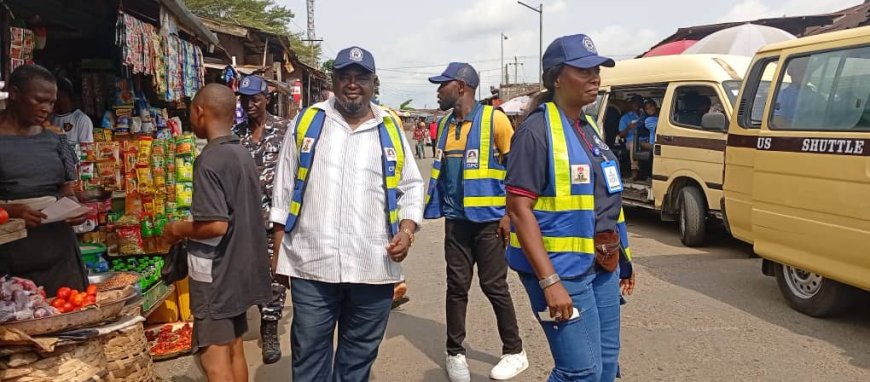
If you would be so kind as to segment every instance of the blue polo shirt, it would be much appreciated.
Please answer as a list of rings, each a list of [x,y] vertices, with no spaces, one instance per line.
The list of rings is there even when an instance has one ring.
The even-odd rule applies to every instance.
[[[640,118],[638,114],[633,111],[629,111],[623,115],[620,119],[619,124],[619,133],[625,130],[628,128],[632,121],[638,120]],[[635,133],[636,129],[631,129],[627,134],[625,138],[627,142],[634,142]]]

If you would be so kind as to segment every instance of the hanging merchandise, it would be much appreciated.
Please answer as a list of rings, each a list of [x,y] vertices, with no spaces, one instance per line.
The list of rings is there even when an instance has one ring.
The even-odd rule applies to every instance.
[[[156,27],[138,19],[125,13],[121,12],[119,15],[116,27],[116,45],[122,48],[122,61],[123,65],[129,68],[133,74],[155,75],[155,66],[158,66],[157,55],[153,41],[155,37],[159,38]]]
[[[25,64],[29,64],[33,63],[34,36],[33,31],[24,28],[10,27],[10,45],[9,49],[10,63],[11,65],[10,70],[14,71],[18,67]]]

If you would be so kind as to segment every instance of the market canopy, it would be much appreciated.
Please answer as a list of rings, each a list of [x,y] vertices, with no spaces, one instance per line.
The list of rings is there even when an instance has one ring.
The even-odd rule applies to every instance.
[[[642,57],[647,57],[660,56],[681,54],[682,53],[697,42],[696,40],[680,40],[661,45],[656,47],[645,53]]]
[[[762,47],[769,44],[779,42],[795,39],[795,36],[783,30],[772,27],[754,24],[745,24],[718,31],[702,39],[684,51],[683,54],[725,54],[747,56],[751,57]]]
[[[516,97],[504,103],[499,106],[507,115],[519,115],[525,112],[528,105],[530,101],[530,98],[527,94],[522,96]]]

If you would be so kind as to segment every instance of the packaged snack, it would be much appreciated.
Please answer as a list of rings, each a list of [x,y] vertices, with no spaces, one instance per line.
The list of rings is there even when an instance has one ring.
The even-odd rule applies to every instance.
[[[176,139],[176,156],[190,156],[194,155],[195,147],[195,139],[191,133],[186,133]]]
[[[153,141],[152,146],[152,157],[155,156],[165,157],[166,153],[166,149],[167,143],[165,139],[158,138]]]
[[[180,118],[178,117],[172,117],[172,118],[168,120],[167,126],[170,130],[172,134],[172,136],[177,137],[181,135],[182,135],[182,123]]]
[[[116,118],[112,111],[106,111],[103,115],[101,122],[101,126],[103,129],[110,130],[115,130],[115,124]]]
[[[80,180],[84,182],[84,183],[88,183],[94,179],[95,175],[95,164],[92,162],[82,162],[79,166],[79,174]]]
[[[166,180],[166,176],[165,169],[161,166],[156,166],[152,168],[152,177],[154,181],[155,192],[163,194],[165,193]]]
[[[108,142],[112,141],[112,130],[109,128],[96,128],[93,130],[94,142]]]
[[[106,142],[96,142],[96,161],[105,161],[109,160],[114,161],[120,161],[120,144],[116,142],[104,141]]]
[[[176,206],[179,208],[188,208],[192,205],[193,187],[192,183],[188,182],[181,182],[176,184]]]
[[[176,182],[193,182],[193,159],[187,155],[182,157],[176,157]]]
[[[115,108],[115,120],[116,122],[114,128],[115,132],[130,132],[130,128],[131,120],[133,112],[132,108]]]
[[[81,142],[83,143],[79,143],[81,153],[80,156],[80,162],[92,162],[97,160],[97,157],[95,143]]]
[[[167,203],[175,203],[176,201],[176,185],[174,182],[171,184],[167,184],[166,187],[166,193],[165,193],[167,200],[166,198]],[[174,210],[174,206],[173,208],[167,208],[167,210]]]
[[[137,158],[136,167],[145,167],[149,166],[151,157],[153,138],[146,136],[142,136],[137,139],[138,154]]]
[[[127,174],[134,173],[136,168],[136,164],[138,160],[138,148],[134,146],[129,146],[123,151],[123,171]]]
[[[142,121],[140,117],[135,116],[130,118],[130,132],[134,134],[141,133],[148,133],[151,131],[145,132],[147,131],[143,131],[142,126],[143,125]]]
[[[117,183],[116,172],[116,162],[112,160],[105,160],[96,163],[97,173],[99,177],[101,185],[108,190],[114,190],[118,189],[121,184]]]
[[[129,255],[144,254],[144,251],[140,227],[136,225],[126,225],[118,227],[117,231],[119,251],[122,255]]]
[[[154,192],[153,185],[153,180],[151,170],[149,167],[138,167],[136,172],[137,176],[138,184],[138,189],[139,193],[145,195],[149,195]]]
[[[154,197],[150,195],[142,195],[142,206],[143,212],[145,215],[152,216],[154,215]]]
[[[165,210],[166,199],[164,195],[157,195],[159,196],[155,196],[153,203],[154,205],[153,209],[155,214],[154,216],[165,215],[166,209]]]

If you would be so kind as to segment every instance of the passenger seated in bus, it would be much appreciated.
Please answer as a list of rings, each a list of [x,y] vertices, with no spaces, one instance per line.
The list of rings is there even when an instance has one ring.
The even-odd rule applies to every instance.
[[[642,97],[635,95],[628,100],[629,107],[619,120],[619,136],[625,141],[629,154],[631,177],[633,179],[637,178],[638,172],[638,165],[637,161],[634,157],[635,145],[634,147],[636,130],[640,123],[640,116],[643,106],[643,101]]]
[[[640,147],[645,150],[651,150],[655,143],[656,130],[659,116],[659,109],[657,103],[653,100],[648,98],[644,100],[643,105],[645,117],[642,118],[643,122],[643,126],[648,133],[643,134],[638,137],[640,142]],[[641,134],[641,130],[637,133]]]
[[[701,96],[696,92],[692,91],[686,93],[683,98],[683,109],[675,115],[676,122],[686,125],[700,127],[703,115],[709,112],[712,104],[710,98],[706,96]]]
[[[818,93],[809,82],[805,82],[804,79],[809,61],[809,57],[801,57],[790,60],[787,64],[786,71],[790,78],[791,82],[782,82],[785,86],[780,88],[776,96],[773,120],[773,125],[778,128],[798,127],[794,125],[797,120],[796,116],[800,110],[800,124],[804,127],[810,127],[817,126],[820,122],[820,116],[824,115],[824,108],[826,104],[826,99]]]

